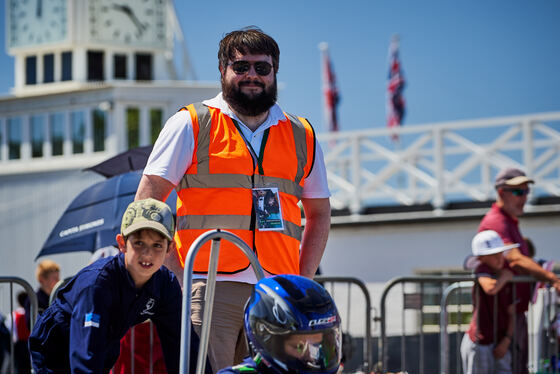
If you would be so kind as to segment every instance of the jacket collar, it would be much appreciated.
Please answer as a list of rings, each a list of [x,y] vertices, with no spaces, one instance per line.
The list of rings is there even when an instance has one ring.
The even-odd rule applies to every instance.
[[[115,256],[120,272],[120,275],[124,283],[128,287],[132,289],[136,289],[135,283],[130,274],[126,268],[125,264],[124,255],[123,253],[119,253],[119,254]],[[156,277],[160,276],[160,270],[153,274],[151,278],[144,284],[144,286],[137,290],[140,292],[147,292],[153,295],[157,293],[157,288],[154,286],[156,282],[155,281]]]

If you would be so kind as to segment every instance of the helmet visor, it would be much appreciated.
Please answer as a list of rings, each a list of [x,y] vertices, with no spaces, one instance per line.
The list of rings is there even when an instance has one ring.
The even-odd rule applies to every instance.
[[[302,372],[317,373],[331,372],[339,366],[341,357],[341,337],[338,326],[328,329],[311,331],[306,333],[296,332],[287,334],[277,335],[274,343],[271,347],[267,347],[268,353],[274,358],[291,368]]]

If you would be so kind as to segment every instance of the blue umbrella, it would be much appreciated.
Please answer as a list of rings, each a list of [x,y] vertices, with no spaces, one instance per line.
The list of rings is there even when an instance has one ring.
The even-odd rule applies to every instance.
[[[130,149],[89,168],[83,169],[86,170],[93,171],[108,178],[131,171],[144,169],[150,154],[152,150],[153,146],[149,145]]]
[[[101,182],[97,183],[81,192],[71,203],[58,221],[36,258],[43,256],[61,253],[85,251],[93,252],[97,249],[116,244],[115,237],[120,231],[121,220],[124,212],[129,203],[133,201],[142,174],[141,170],[118,175]],[[173,190],[166,202],[175,211],[177,195]]]

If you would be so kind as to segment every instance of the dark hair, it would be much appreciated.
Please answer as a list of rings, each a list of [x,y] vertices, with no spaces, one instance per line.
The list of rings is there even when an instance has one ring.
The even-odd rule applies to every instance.
[[[159,231],[148,228],[145,228],[138,230],[131,233],[127,236],[124,236],[123,234],[123,239],[125,243],[126,243],[131,235],[141,236],[143,232],[152,232],[157,234],[162,238],[167,240],[169,245],[171,242],[167,237],[160,232]]]
[[[17,299],[18,303],[21,307],[24,307],[26,303],[28,298],[28,294],[24,291],[20,291],[17,295]]]
[[[279,68],[279,57],[280,53],[279,48],[274,39],[255,26],[249,26],[242,29],[233,31],[226,34],[220,42],[218,54],[219,66],[225,69],[230,60],[234,60],[235,51],[245,54],[262,54],[271,56],[275,73],[277,73]]]

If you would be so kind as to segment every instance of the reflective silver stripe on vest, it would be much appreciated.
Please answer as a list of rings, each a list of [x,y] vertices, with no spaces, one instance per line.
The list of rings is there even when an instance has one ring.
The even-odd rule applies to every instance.
[[[301,242],[302,235],[303,231],[302,227],[288,221],[284,221],[284,228],[283,233],[286,235],[296,239]]]
[[[277,177],[272,177],[259,175],[255,174],[254,179],[255,187],[276,187],[279,191],[295,196],[300,200],[303,192],[303,187],[291,180],[286,179]]]
[[[181,216],[177,217],[177,230],[194,229],[236,229],[249,230],[250,228],[251,216],[241,215],[190,215],[186,216]]]
[[[194,188],[242,188],[251,189],[253,186],[250,176],[239,174],[185,174],[178,187],[179,189]],[[280,191],[294,196],[300,199],[302,195],[303,189],[301,186],[290,180],[282,178],[254,175],[254,187],[275,187]]]
[[[196,153],[197,159],[197,169],[198,173],[209,174],[209,154],[211,123],[211,116],[208,107],[200,103],[194,103],[193,106],[197,114],[198,119],[199,129],[197,140],[197,149]]]
[[[305,127],[297,117],[289,113],[285,113],[291,123],[293,132],[295,148],[297,158],[298,162],[297,171],[295,181],[298,185],[304,176],[304,169],[307,163],[307,152],[306,131]]]
[[[181,216],[177,217],[177,230],[198,229],[232,229],[249,230],[251,218],[250,216],[237,215],[191,215],[187,216]],[[302,236],[303,229],[299,226],[289,221],[284,221],[284,229],[282,233],[300,241]]]
[[[185,174],[180,182],[179,187],[180,189],[189,188],[242,188],[251,189],[252,187],[251,176],[239,174]]]

